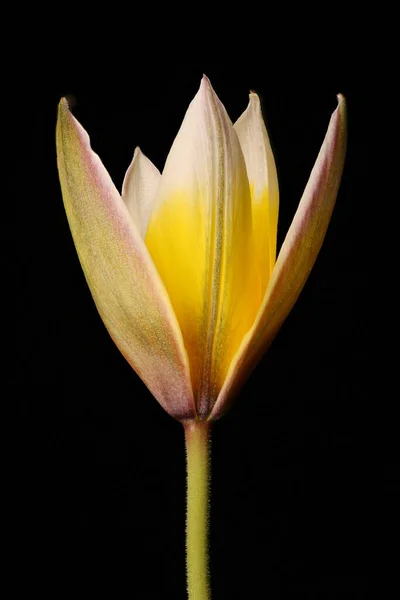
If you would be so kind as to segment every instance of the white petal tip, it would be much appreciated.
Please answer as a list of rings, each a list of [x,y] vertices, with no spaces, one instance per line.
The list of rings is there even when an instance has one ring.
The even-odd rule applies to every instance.
[[[207,76],[203,74],[200,85],[199,92],[201,92],[207,96],[211,95],[209,94],[213,94],[215,95],[213,88],[209,79]]]
[[[201,80],[199,89],[192,102],[196,104],[198,101],[202,105],[207,102],[208,102],[211,97],[215,97],[216,95],[214,91],[210,81],[206,75],[203,75]]]
[[[253,91],[250,91],[249,96],[249,103],[248,108],[253,110],[257,112],[255,113],[261,112],[261,105],[259,97],[257,93]]]

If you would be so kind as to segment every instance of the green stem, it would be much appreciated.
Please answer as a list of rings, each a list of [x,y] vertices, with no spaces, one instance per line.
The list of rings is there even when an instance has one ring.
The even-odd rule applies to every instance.
[[[189,600],[207,600],[211,598],[209,581],[208,558],[209,493],[210,467],[210,423],[200,422],[191,422],[184,425],[187,463],[187,508],[186,531],[186,564],[188,596]]]

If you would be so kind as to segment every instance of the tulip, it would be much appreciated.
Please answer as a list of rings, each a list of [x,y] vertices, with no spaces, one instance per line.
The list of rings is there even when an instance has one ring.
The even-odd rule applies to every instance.
[[[301,292],[322,244],[338,192],[346,149],[346,110],[344,97],[340,95],[321,148],[293,220],[277,258],[276,251],[279,194],[276,168],[257,94],[251,93],[248,107],[234,126],[207,79],[203,77],[199,90],[189,107],[161,174],[137,147],[119,193],[99,158],[91,149],[88,135],[71,113],[65,99],[60,100],[57,127],[58,166],[65,209],[74,241],[87,282],[98,310],[109,333],[123,355],[164,409],[184,425],[188,467],[187,530],[187,569],[188,591],[190,600],[209,598],[207,559],[207,522],[210,424],[225,412],[234,397],[273,339]]]

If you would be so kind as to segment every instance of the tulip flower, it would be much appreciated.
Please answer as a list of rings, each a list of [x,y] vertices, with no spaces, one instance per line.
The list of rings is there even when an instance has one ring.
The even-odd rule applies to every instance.
[[[58,166],[65,209],[74,241],[87,282],[98,310],[109,333],[123,355],[164,409],[184,425],[188,468],[187,529],[187,569],[188,591],[190,600],[209,598],[207,559],[207,524],[209,452],[207,447],[211,423],[222,415],[273,339],[301,292],[322,244],[336,199],[343,167],[346,143],[346,111],[344,98],[340,94],[323,143],[291,225],[277,258],[276,251],[279,193],[276,168],[257,94],[251,93],[248,107],[234,126],[207,79],[203,77],[199,90],[189,107],[168,156],[162,175],[137,147],[127,172],[120,195],[99,158],[91,149],[88,135],[71,113],[65,98],[59,104],[57,131]]]

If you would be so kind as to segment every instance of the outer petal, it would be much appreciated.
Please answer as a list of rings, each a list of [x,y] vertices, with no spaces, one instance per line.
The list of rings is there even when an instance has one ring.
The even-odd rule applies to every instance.
[[[149,224],[145,240],[170,297],[181,328],[190,363],[193,386],[199,415],[202,419],[209,414],[224,380],[230,363],[244,335],[253,322],[261,301],[259,283],[252,263],[251,208],[249,185],[243,156],[237,136],[223,106],[214,92],[208,80],[204,77],[198,92],[188,109],[185,118],[168,157]]]
[[[88,135],[70,112],[66,100],[60,100],[57,127],[57,144],[58,166],[64,203],[71,230],[84,273],[99,312],[111,336],[124,356],[167,412],[178,419],[189,418],[195,413],[187,359],[182,340],[180,329],[167,295],[140,235],[126,207],[99,158],[91,149]]]
[[[134,153],[133,159],[126,173],[122,188],[122,197],[131,215],[139,230],[141,236],[144,238],[161,176],[159,171],[137,146]]]
[[[279,200],[279,189],[275,161],[262,115],[259,97],[252,91],[249,96],[249,105],[234,126],[238,136],[244,156],[249,180],[252,200],[253,230],[255,241],[255,252],[261,284],[262,296],[264,294],[276,260],[276,247]]]
[[[210,417],[215,420],[225,411],[234,393],[244,382],[273,339],[298,297],[308,277],[323,242],[335,202],[341,178],[345,157],[347,136],[346,117],[346,105],[344,97],[339,95],[337,108],[331,118],[325,138],[294,218],[281,249],[265,297],[253,326],[245,337],[241,346],[231,365],[226,380]]]

